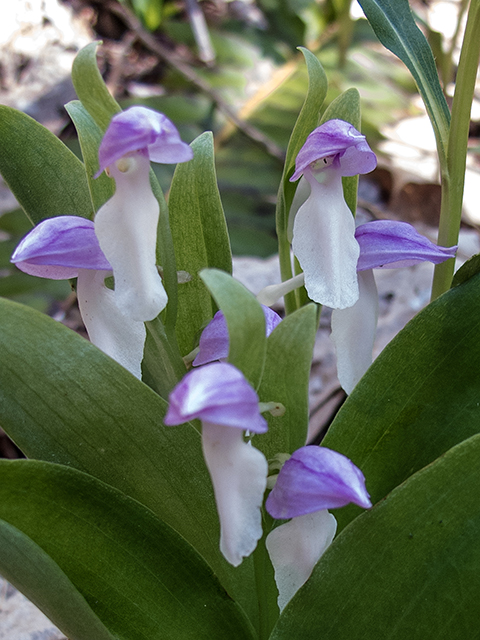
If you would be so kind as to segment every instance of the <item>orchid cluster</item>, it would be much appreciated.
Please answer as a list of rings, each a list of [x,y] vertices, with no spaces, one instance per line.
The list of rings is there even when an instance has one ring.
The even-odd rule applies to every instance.
[[[175,126],[164,116],[139,106],[114,116],[99,148],[99,176],[104,169],[116,182],[116,194],[99,209],[93,222],[69,215],[44,220],[23,239],[11,259],[22,271],[45,278],[76,278],[79,307],[92,342],[140,378],[145,338],[144,321],[153,320],[167,305],[167,297],[156,264],[156,243],[159,208],[149,183],[149,161],[168,163],[186,162],[192,158],[191,148],[181,141]],[[298,154],[292,182],[303,176],[311,192],[299,208],[293,211],[293,251],[303,269],[302,280],[312,301],[333,307],[332,336],[337,350],[339,378],[349,394],[370,364],[377,316],[376,289],[372,269],[382,267],[400,267],[426,260],[439,262],[454,256],[456,247],[445,249],[435,246],[406,223],[385,221],[367,223],[355,229],[354,218],[343,197],[342,177],[369,172],[376,166],[376,159],[365,139],[351,124],[333,119],[313,130]],[[255,391],[239,370],[227,362],[229,351],[228,327],[222,311],[218,311],[201,335],[192,369],[172,391],[164,423],[171,426],[201,419],[203,454],[213,485],[221,527],[220,552],[235,567],[254,551],[262,534],[262,508],[268,480],[268,463],[263,453],[252,445],[253,436],[269,430]],[[264,506],[274,519],[290,521],[270,531],[265,542],[275,573],[280,611],[307,580],[317,562],[334,538],[337,520],[327,511],[352,502],[364,508],[372,507],[362,473],[347,457],[326,448],[303,446],[284,461]],[[267,337],[282,320],[277,313],[263,304]],[[290,282],[259,293],[260,301],[275,292],[288,290]],[[105,278],[114,273],[114,291],[105,286]]]
[[[437,246],[404,221],[377,220],[356,226],[353,199],[345,187],[376,167],[377,159],[359,129],[359,95],[345,92],[329,106],[318,126],[324,72],[313,54],[304,51],[312,87],[291,138],[276,208],[283,282],[265,288],[256,297],[231,276],[231,251],[215,173],[212,136],[205,132],[188,146],[168,117],[141,106],[122,111],[110,98],[96,67],[94,46],[79,54],[74,79],[79,101],[68,106],[85,152],[83,164],[40,125],[11,109],[0,107],[16,126],[3,129],[11,155],[22,160],[0,166],[36,226],[21,240],[10,260],[23,272],[43,278],[71,280],[90,342],[33,309],[0,298],[4,369],[0,368],[0,424],[30,459],[0,464],[0,571],[35,600],[72,640],[195,638],[203,640],[279,640],[353,637],[359,622],[361,636],[388,635],[394,619],[401,637],[410,637],[408,610],[423,619],[426,602],[449,602],[468,591],[471,610],[479,598],[458,576],[468,575],[480,517],[478,381],[479,334],[474,320],[480,294],[477,260],[455,276],[454,288],[419,314],[372,363],[378,308],[374,270],[407,267],[424,261],[451,264],[457,246]],[[330,307],[339,382],[349,396],[319,445],[308,440],[310,368],[322,305]],[[48,218],[36,212],[25,176],[16,182],[16,170],[24,161],[45,201],[66,190],[73,208]],[[27,131],[55,156],[58,185],[38,170],[38,156],[15,146],[15,130]],[[150,167],[150,162],[177,164],[166,201]],[[270,307],[283,295],[286,301],[283,318]],[[445,628],[459,627],[453,613]]]

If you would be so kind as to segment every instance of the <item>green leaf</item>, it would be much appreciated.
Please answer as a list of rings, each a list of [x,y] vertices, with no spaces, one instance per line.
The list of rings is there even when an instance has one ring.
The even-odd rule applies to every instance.
[[[62,466],[33,461],[4,462],[0,466],[0,517],[21,531],[43,550],[43,554],[33,554],[30,544],[30,570],[20,567],[22,573],[34,574],[36,557],[50,570],[46,580],[54,578],[52,563],[45,560],[45,553],[63,571],[75,587],[72,593],[77,602],[56,603],[60,616],[76,621],[86,608],[81,596],[115,638],[126,640],[162,640],[166,638],[199,638],[224,640],[225,636],[241,640],[253,638],[248,623],[239,608],[221,587],[208,566],[186,541],[142,505],[89,475]],[[71,634],[72,640],[92,640],[88,629]],[[48,582],[47,587],[50,594],[56,583]],[[2,546],[0,559],[8,552]],[[68,582],[64,580],[62,586],[68,591]]]
[[[323,444],[348,456],[364,472],[367,487],[375,503],[415,472],[433,461],[453,446],[480,431],[480,407],[478,393],[480,386],[480,319],[478,313],[480,294],[480,274],[438,298],[420,313],[396,336],[375,361],[341,409],[326,435]],[[360,512],[357,507],[349,506],[336,513],[340,530]]]
[[[264,372],[259,390],[259,397],[262,402],[281,402],[287,409],[283,416],[275,417],[267,413],[265,415],[269,424],[269,432],[255,438],[255,446],[263,451],[268,460],[278,453],[292,453],[297,449],[305,445],[308,426],[308,390],[310,369],[317,326],[316,305],[310,304],[287,316],[275,329],[267,339],[267,354]]]
[[[188,273],[191,279],[178,287],[179,304],[176,328],[180,351],[184,355],[190,352],[198,340],[200,331],[211,318],[213,314],[211,297],[198,275],[200,270],[208,267],[221,269],[231,274],[231,254],[226,224],[217,184],[214,163],[213,138],[212,133],[206,132],[196,139],[191,146],[194,153],[194,160],[177,165],[169,194],[169,205],[170,223],[175,251],[177,269]]]
[[[0,519],[0,573],[26,596],[72,639],[83,638],[90,640],[114,640],[114,638],[89,606],[85,599],[62,570],[42,548],[26,535],[5,521]]]
[[[440,84],[432,52],[425,37],[416,25],[409,5],[408,0],[359,0],[360,5],[381,43],[401,59],[412,73],[424,102],[436,135],[437,145],[441,160],[446,158],[450,120],[450,113],[443,93]]]
[[[162,420],[167,408],[166,401],[87,341],[59,323],[24,306],[0,299],[2,326],[0,336],[0,425],[28,457],[75,467],[117,488],[145,505],[192,544],[214,569],[227,591],[255,616],[254,590],[251,586],[251,565],[245,561],[239,569],[234,569],[225,561],[218,548],[219,526],[210,479],[203,458],[199,433],[190,423],[177,427],[164,427]]]
[[[340,119],[350,123],[359,131],[361,130],[361,118],[360,95],[357,89],[351,88],[339,95],[326,109],[321,119],[319,124],[322,124],[328,120],[333,119]],[[355,217],[356,214],[357,200],[357,194],[359,175],[342,178],[345,201]]]
[[[103,135],[101,130],[80,101],[73,101],[64,106],[66,109],[76,128],[86,170],[88,184],[94,209],[96,211],[108,200],[115,194],[115,183],[113,179],[108,177],[104,171],[97,179],[92,178],[97,172],[99,168],[98,157],[98,149]]]
[[[480,272],[480,254],[476,254],[469,259],[456,271],[452,280],[452,288],[462,284],[472,277]]]
[[[92,218],[92,207],[84,167],[81,161],[55,136],[44,127],[28,116],[12,108],[0,105],[0,137],[2,141],[0,153],[0,173],[32,222],[36,224],[46,218],[62,215],[75,215]]]
[[[159,317],[151,321],[145,323],[147,334],[144,352],[144,358],[142,362],[142,380],[167,401],[170,393],[174,387],[186,373],[186,366],[177,348],[175,340],[169,340],[164,326]]]
[[[72,70],[72,81],[78,98],[102,131],[105,131],[108,126],[113,115],[121,110],[119,105],[109,92],[98,69],[96,57],[96,52],[99,42],[92,42],[82,49],[77,55],[73,63]]]
[[[358,518],[337,538],[318,563],[311,578],[286,607],[270,640],[285,640],[300,637],[304,640],[341,640],[348,638],[403,640],[460,640],[478,637],[478,603],[480,599],[480,548],[478,541],[480,522],[480,436],[475,436],[455,447],[434,463],[416,474],[396,489],[374,508]]]
[[[214,269],[204,269],[199,275],[207,287],[226,319],[229,336],[229,352],[228,361],[242,371],[245,376],[255,389],[259,386],[263,371],[266,355],[266,342],[265,317],[261,306],[252,294],[240,283],[224,272]]]

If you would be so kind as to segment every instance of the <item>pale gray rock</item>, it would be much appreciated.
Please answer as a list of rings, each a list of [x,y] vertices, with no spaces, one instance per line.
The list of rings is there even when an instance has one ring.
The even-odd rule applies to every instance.
[[[50,620],[43,615],[35,606],[9,583],[0,576],[0,640],[67,640],[67,638],[55,627]]]

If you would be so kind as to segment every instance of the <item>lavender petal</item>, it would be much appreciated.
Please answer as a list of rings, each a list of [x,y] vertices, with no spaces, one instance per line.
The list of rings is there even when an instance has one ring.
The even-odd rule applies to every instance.
[[[171,121],[165,115],[141,106],[135,106],[113,116],[112,120],[104,136],[99,149],[99,170],[96,177],[107,167],[111,165],[125,155],[144,150],[151,161],[159,163],[174,164],[192,159],[193,153],[189,145],[181,141],[178,131]]]
[[[296,169],[289,181],[296,181],[312,163],[328,158],[332,158],[334,167],[340,170],[341,176],[350,176],[371,172],[376,166],[376,157],[368,145],[364,136],[349,123],[338,119],[334,119],[326,122],[315,129],[307,138],[296,159]],[[324,170],[329,170],[327,165]],[[318,168],[322,168],[321,162]]]
[[[352,502],[364,508],[369,508],[371,504],[365,485],[365,479],[361,471],[347,458],[341,454],[326,448],[310,445],[298,449],[284,465],[279,474],[274,488],[267,499],[266,508],[269,514],[276,519],[286,519],[322,510],[341,507]]]
[[[397,268],[410,266],[421,262],[428,261],[437,264],[454,257],[457,249],[456,245],[449,248],[437,246],[424,236],[418,233],[414,227],[408,223],[387,220],[368,222],[356,228],[355,236],[360,246],[360,255],[356,270],[361,271],[374,268]]]
[[[223,312],[220,309],[203,331],[199,343],[199,352],[192,364],[198,366],[211,362],[228,358],[229,348],[229,337],[227,325]],[[281,321],[281,317],[274,311],[266,306],[262,305],[265,317],[266,325],[266,333],[267,338],[273,330]]]
[[[216,362],[190,371],[173,390],[170,395],[170,406],[164,421],[166,425],[178,425],[197,418],[204,421],[223,426],[238,428],[256,433],[263,433],[267,431],[267,423],[259,411],[258,395],[244,377],[242,373],[231,364]]]
[[[94,223],[87,219],[76,216],[59,216],[43,220],[27,234],[18,245],[12,256],[11,261],[21,270],[31,275],[53,279],[66,279],[77,277],[79,269],[108,270],[113,269],[101,249],[94,230]]]

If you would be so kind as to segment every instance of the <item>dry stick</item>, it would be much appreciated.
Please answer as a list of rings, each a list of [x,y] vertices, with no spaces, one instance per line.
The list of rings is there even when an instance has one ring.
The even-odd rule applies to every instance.
[[[235,124],[238,129],[251,139],[264,147],[270,155],[283,162],[285,155],[282,149],[255,127],[239,118],[233,109],[226,104],[222,98],[211,86],[180,58],[169,50],[144,29],[139,21],[127,8],[115,3],[109,3],[108,7],[110,11],[122,19],[144,45],[173,67],[187,79],[204,93],[209,96],[220,111]]]

